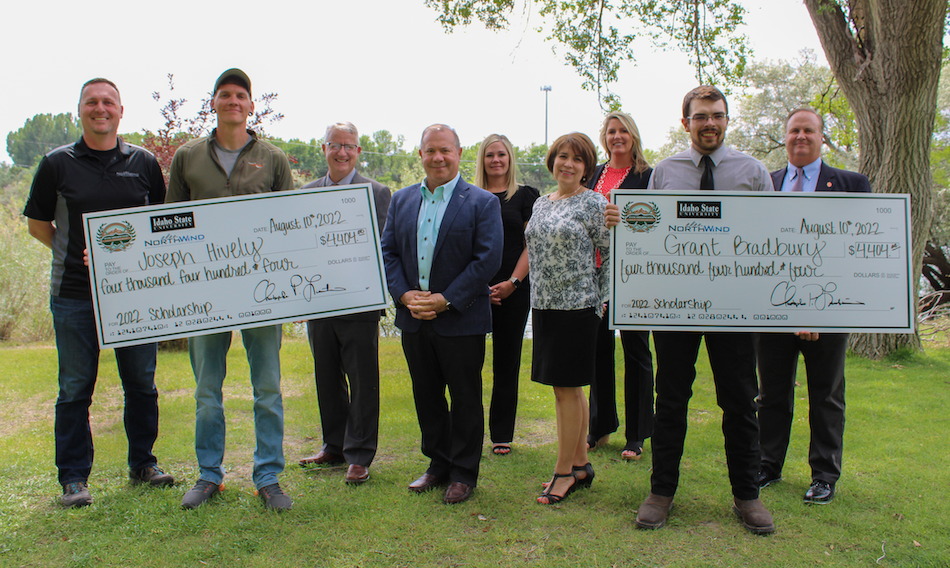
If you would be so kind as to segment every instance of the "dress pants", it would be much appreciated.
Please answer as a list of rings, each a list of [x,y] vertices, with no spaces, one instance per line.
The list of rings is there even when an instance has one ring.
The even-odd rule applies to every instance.
[[[492,305],[493,386],[489,414],[489,426],[490,438],[493,443],[510,443],[513,438],[517,410],[518,394],[524,332],[530,307],[530,290],[522,287],[517,289],[499,305]]]
[[[485,353],[485,335],[443,336],[435,332],[431,322],[423,321],[418,332],[402,332],[402,343],[412,382],[414,399],[421,432],[421,452],[431,460],[426,473],[453,482],[460,482],[473,487],[477,485],[484,431],[481,372]],[[446,388],[451,399],[451,408],[446,398]]]
[[[379,320],[354,319],[351,315],[308,321],[308,334],[314,359],[315,379],[325,452],[344,456],[347,463],[370,467],[377,451],[379,424],[379,375],[378,350]]]
[[[594,381],[590,384],[589,397],[590,414],[589,423],[589,439],[597,440],[616,431],[619,426],[619,420],[617,412],[616,400],[615,357],[615,331],[608,329],[608,319],[605,315],[601,320],[598,327],[595,354],[595,366]]]
[[[649,331],[621,331],[620,335],[624,354],[624,398],[626,449],[633,449],[637,443],[649,438],[653,435],[654,415],[654,381],[652,355],[649,346]]]
[[[704,335],[714,380],[718,404],[723,411],[722,431],[724,435],[726,460],[734,497],[744,500],[757,499],[759,491],[757,476],[760,463],[759,436],[755,400],[757,389],[752,334],[721,332],[669,332],[653,331],[657,359],[655,428],[652,441],[653,472],[651,478],[651,492],[663,496],[674,496],[678,485],[680,462],[683,454],[687,427],[687,410],[696,374],[695,367],[701,341]]]
[[[821,333],[817,341],[805,341],[790,333],[755,333],[755,343],[760,382],[758,413],[761,435],[762,466],[781,476],[789,443],[794,409],[794,391],[799,352],[804,356],[808,388],[810,436],[809,457],[813,480],[819,480],[834,485],[840,476],[841,470],[845,421],[845,360],[849,334]]]

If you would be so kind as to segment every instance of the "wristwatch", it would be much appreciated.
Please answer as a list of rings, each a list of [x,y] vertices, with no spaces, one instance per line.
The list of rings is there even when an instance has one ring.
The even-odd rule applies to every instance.
[[[516,289],[519,288],[522,282],[521,280],[514,276],[513,276],[507,281],[511,282]]]

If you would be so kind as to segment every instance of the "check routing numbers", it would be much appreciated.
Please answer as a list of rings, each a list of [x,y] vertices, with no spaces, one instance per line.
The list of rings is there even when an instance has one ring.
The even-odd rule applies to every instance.
[[[615,328],[643,329],[744,330],[800,330],[906,332],[913,329],[910,278],[909,198],[905,195],[816,193],[790,195],[785,193],[634,191],[618,191],[612,197],[621,209],[621,224],[614,230],[611,262],[613,283],[610,323]]]
[[[347,186],[342,189],[294,191],[219,200],[198,201],[102,213],[99,217],[88,216],[86,230],[94,252],[91,273],[104,342],[128,343],[127,339],[190,335],[289,319],[303,315],[321,317],[364,310],[371,306],[385,305],[376,221],[368,186]]]

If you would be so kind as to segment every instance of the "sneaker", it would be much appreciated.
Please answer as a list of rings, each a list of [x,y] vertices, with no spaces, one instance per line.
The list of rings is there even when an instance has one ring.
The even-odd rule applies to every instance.
[[[760,489],[781,481],[782,479],[781,475],[774,472],[768,467],[763,465],[760,470],[758,476],[758,481]]]
[[[835,486],[824,481],[816,480],[811,484],[804,497],[804,503],[809,504],[815,504],[822,505],[830,503],[834,499],[835,491]]]
[[[257,494],[262,498],[265,504],[266,508],[278,511],[290,510],[293,504],[291,499],[281,488],[278,483],[274,483],[257,490]]]
[[[61,498],[62,505],[66,508],[79,507],[90,505],[93,499],[88,489],[86,482],[82,481],[76,481],[63,485],[63,494]]]
[[[193,509],[201,505],[224,489],[223,485],[200,479],[193,488],[186,492],[182,500],[181,505],[182,509]]]
[[[154,487],[165,487],[174,485],[175,481],[173,476],[165,472],[156,465],[152,464],[142,469],[130,470],[129,474],[132,484],[136,485],[146,483]]]

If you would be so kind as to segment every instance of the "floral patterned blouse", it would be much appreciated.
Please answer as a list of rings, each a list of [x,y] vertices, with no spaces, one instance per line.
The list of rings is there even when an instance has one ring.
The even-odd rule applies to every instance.
[[[531,308],[545,310],[576,310],[601,306],[608,296],[609,276],[609,231],[605,223],[606,198],[594,191],[584,190],[576,195],[555,201],[543,196],[535,202],[532,215],[525,232],[532,283],[531,292]],[[599,269],[596,264],[596,251],[600,252],[603,263]]]

